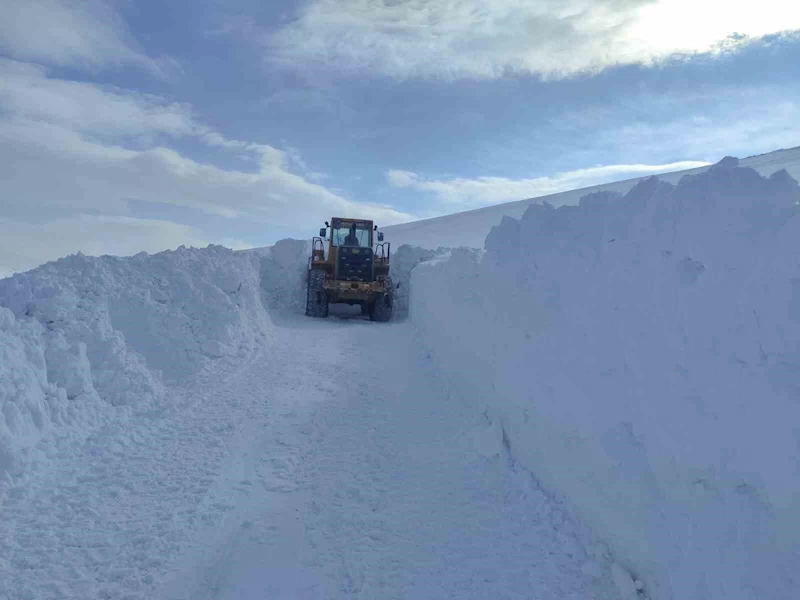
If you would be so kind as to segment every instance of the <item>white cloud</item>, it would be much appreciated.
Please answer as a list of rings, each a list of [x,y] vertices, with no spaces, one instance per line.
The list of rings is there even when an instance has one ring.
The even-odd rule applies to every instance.
[[[1,0],[0,5],[0,49],[14,58],[53,65],[97,69],[110,65],[115,66],[130,64],[145,68],[158,75],[164,74],[164,62],[151,59],[137,47],[115,7],[117,2],[106,0]]]
[[[531,198],[645,175],[694,168],[715,162],[727,154],[741,158],[800,145],[800,92],[800,84],[770,86],[730,87],[714,85],[653,95],[648,93],[616,97],[609,106],[598,105],[576,111],[566,111],[541,125],[536,139],[522,135],[483,149],[488,155],[501,157],[488,163],[487,172],[499,166],[519,173],[531,167],[530,146],[545,143],[561,164],[585,164],[602,157],[608,160],[618,160],[620,164],[567,171],[553,176],[534,178],[425,176],[409,171],[392,170],[386,173],[386,180],[392,187],[429,194],[438,201],[425,216],[429,217],[482,206]],[[655,164],[664,158],[688,156],[700,160]],[[659,115],[652,120],[630,119],[629,115]]]
[[[142,251],[155,252],[175,248],[180,245],[204,247],[210,242],[191,227],[167,221],[124,217],[79,216],[57,219],[43,223],[34,224],[6,219],[0,219],[0,238],[3,242],[0,258],[0,278],[21,271],[28,270],[48,261],[79,252],[90,255],[110,254],[119,256],[132,255]]]
[[[553,177],[542,177],[530,179],[513,179],[497,177],[481,177],[473,179],[459,178],[436,180],[424,179],[415,173],[404,171],[387,171],[387,181],[395,187],[411,189],[435,194],[440,201],[449,205],[451,210],[464,210],[481,206],[521,200],[647,175],[695,168],[705,166],[710,163],[691,161],[684,161],[669,164],[657,165],[615,165],[594,167],[561,173]]]
[[[163,134],[171,136],[196,135],[207,135],[211,138],[211,133],[194,121],[189,106],[173,103],[168,103],[159,97],[122,90],[117,88],[60,79],[48,78],[44,68],[26,63],[0,59],[0,105],[15,118],[38,123],[45,123],[96,138],[118,139],[131,138],[145,138]]]
[[[794,100],[789,90],[772,90],[762,87],[759,99],[743,100],[744,90],[738,90],[738,101],[716,115],[682,115],[659,124],[645,123],[629,123],[613,131],[604,132],[599,136],[607,145],[630,144],[650,145],[666,153],[679,152],[683,154],[719,157],[726,155],[747,156],[776,149],[794,147],[800,144],[800,101]]]
[[[90,219],[126,217],[131,200],[193,208],[217,217],[242,217],[269,227],[295,230],[308,228],[336,214],[364,215],[386,225],[414,219],[386,205],[357,203],[295,171],[305,167],[296,150],[283,151],[272,146],[229,139],[199,122],[187,106],[167,102],[160,98],[92,84],[48,78],[44,69],[11,61],[0,61],[0,176],[2,197],[0,216],[6,219],[5,232],[13,235],[15,224],[30,223],[21,237],[5,237],[1,254],[15,253],[50,258],[82,248],[77,242],[103,229]],[[64,235],[69,244],[43,244],[41,251],[13,250],[11,239],[23,240],[32,227],[60,227],[59,231],[69,232],[64,220],[78,217],[94,227],[79,236]],[[159,224],[152,239],[137,234],[146,228],[137,222],[113,220],[116,231],[124,225],[129,231],[125,249],[141,244],[154,249],[172,239],[191,239],[194,234],[178,225]],[[220,153],[225,159],[247,157],[253,171],[225,168],[192,159],[170,147],[171,142],[188,138],[208,151]],[[113,236],[99,236],[92,252],[114,252]]]
[[[387,179],[392,186],[397,187],[409,187],[413,186],[419,182],[419,178],[417,174],[412,172],[400,170],[389,170],[387,173]]]
[[[757,3],[710,0],[524,0],[314,0],[300,10],[299,17],[264,38],[269,58],[274,64],[315,71],[318,75],[375,73],[395,77],[493,78],[509,73],[532,73],[550,77],[566,76],[582,72],[595,72],[614,65],[649,64],[676,54],[715,52],[735,44],[730,37],[738,33],[753,37],[800,28],[800,4],[778,0],[763,0]]]
[[[5,112],[0,119],[0,150],[6,157],[0,167],[10,205],[28,206],[38,202],[56,204],[55,197],[62,196],[61,205],[107,208],[107,204],[135,199],[194,207],[216,215],[236,216],[247,215],[281,223],[297,218],[302,212],[365,211],[385,222],[409,217],[384,206],[357,204],[294,172],[293,166],[304,172],[307,168],[296,150],[283,151],[269,145],[230,140],[195,120],[188,106],[169,103],[160,98],[92,84],[48,78],[43,69],[9,61],[0,61],[0,107]],[[256,168],[254,172],[225,169],[184,156],[167,145],[170,141],[188,136],[206,145],[249,158]]]
[[[357,203],[286,169],[283,152],[271,147],[257,147],[258,168],[256,172],[223,169],[212,164],[198,162],[164,146],[158,146],[142,150],[131,150],[87,140],[74,132],[49,124],[0,121],[0,177],[4,182],[4,211],[27,214],[33,211],[50,210],[56,213],[70,213],[76,210],[101,212],[122,210],[129,199],[197,208],[211,215],[230,217],[242,216],[278,226],[290,226],[307,219],[315,222],[337,213],[366,215],[387,224],[412,218],[387,206]]]
[[[728,86],[698,86],[690,91],[681,89],[655,95],[647,93],[617,97],[608,106],[564,113],[548,123],[548,136],[570,148],[572,158],[581,153],[593,156],[616,156],[621,163],[633,156],[644,163],[664,157],[686,156],[715,161],[726,155],[744,157],[777,149],[797,146],[800,142],[800,84],[788,83],[778,85]],[[569,146],[570,142],[587,135],[587,131],[592,132],[579,151]],[[628,114],[652,115],[658,118],[628,119]],[[565,152],[560,146],[556,152]]]

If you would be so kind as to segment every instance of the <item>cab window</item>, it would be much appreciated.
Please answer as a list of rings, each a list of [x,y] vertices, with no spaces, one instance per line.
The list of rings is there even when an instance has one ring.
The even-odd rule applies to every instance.
[[[355,223],[355,231],[352,230],[353,223],[338,222],[334,222],[332,229],[332,242],[334,246],[343,246],[347,245],[365,247],[370,247],[370,229],[368,224],[364,223]]]

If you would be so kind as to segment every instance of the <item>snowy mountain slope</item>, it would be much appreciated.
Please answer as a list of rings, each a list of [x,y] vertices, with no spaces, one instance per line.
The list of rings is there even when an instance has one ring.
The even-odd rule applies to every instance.
[[[548,202],[554,206],[575,205],[586,194],[601,191],[626,193],[647,176],[535,198],[497,205],[460,213],[383,228],[387,240],[392,242],[393,248],[406,244],[432,249],[464,246],[483,249],[485,239],[492,227],[499,224],[503,216],[520,219],[530,204]],[[796,147],[741,159],[742,166],[754,168],[763,175],[768,176],[778,170],[785,169],[796,179],[800,180],[800,147]],[[708,167],[658,175],[661,180],[676,184],[683,176],[704,172]]]
[[[578,206],[531,205],[520,220],[506,218],[487,236],[485,253],[463,248],[418,267],[412,274],[410,321],[435,362],[455,386],[485,398],[485,414],[499,422],[513,457],[533,472],[590,523],[628,568],[646,581],[653,598],[686,599],[794,598],[800,587],[796,566],[800,563],[800,486],[795,475],[800,467],[800,404],[800,186],[783,171],[763,179],[755,171],[724,162],[675,186],[652,179],[641,182],[622,198],[600,193],[584,197]]]

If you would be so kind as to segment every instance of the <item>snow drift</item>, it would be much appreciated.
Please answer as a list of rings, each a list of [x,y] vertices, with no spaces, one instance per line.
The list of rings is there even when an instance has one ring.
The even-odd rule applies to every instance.
[[[6,488],[26,472],[36,458],[52,454],[71,439],[81,440],[93,428],[122,412],[150,408],[164,398],[165,383],[184,383],[211,360],[227,357],[245,357],[270,339],[270,323],[261,303],[260,262],[257,256],[239,254],[216,245],[203,249],[180,249],[152,255],[142,254],[127,258],[72,256],[0,281],[0,360],[0,454],[0,482]]]
[[[487,236],[485,251],[460,249],[417,267],[412,274],[411,319],[421,341],[443,374],[464,393],[484,398],[488,414],[502,423],[500,435],[516,459],[562,497],[610,543],[620,561],[647,584],[652,598],[790,598],[800,587],[796,566],[800,563],[800,433],[800,225],[798,184],[783,170],[767,178],[729,158],[704,173],[684,177],[676,186],[650,177],[624,195],[604,192],[584,197],[578,206],[531,205],[520,220],[506,218]]]

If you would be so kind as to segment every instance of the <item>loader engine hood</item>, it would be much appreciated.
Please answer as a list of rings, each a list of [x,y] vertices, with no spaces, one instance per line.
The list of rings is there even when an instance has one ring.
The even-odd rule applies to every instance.
[[[344,281],[363,282],[369,282],[374,281],[373,256],[373,248],[342,246],[338,248],[336,266],[335,279]]]

